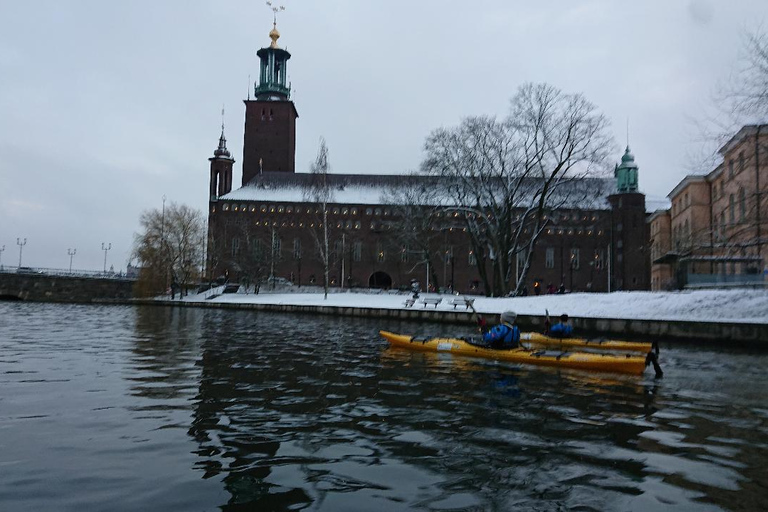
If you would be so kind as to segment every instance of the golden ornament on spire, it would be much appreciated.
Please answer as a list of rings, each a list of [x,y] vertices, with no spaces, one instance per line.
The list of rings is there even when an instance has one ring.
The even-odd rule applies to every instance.
[[[280,35],[279,31],[276,28],[276,23],[277,22],[273,23],[273,28],[269,33],[269,37],[270,37],[272,41],[270,45],[270,48],[278,48],[277,43],[278,38],[279,39]]]

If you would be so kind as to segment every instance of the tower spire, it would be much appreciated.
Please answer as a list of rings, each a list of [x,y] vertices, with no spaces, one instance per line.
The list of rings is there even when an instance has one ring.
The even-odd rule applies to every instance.
[[[219,141],[218,148],[214,152],[214,158],[223,158],[230,159],[231,155],[227,148],[226,144],[226,140],[224,132],[225,128],[225,110],[224,105],[222,105],[221,116],[221,133]]]

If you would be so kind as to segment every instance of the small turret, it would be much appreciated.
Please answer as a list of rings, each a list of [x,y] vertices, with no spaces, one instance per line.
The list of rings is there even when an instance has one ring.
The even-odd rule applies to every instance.
[[[211,202],[217,201],[219,197],[224,195],[230,192],[232,188],[232,173],[233,165],[235,161],[232,157],[226,146],[226,139],[224,133],[224,125],[222,120],[222,129],[217,149],[214,152],[214,156],[209,158],[210,164],[210,180],[209,193]]]
[[[630,151],[629,145],[627,146],[624,155],[622,156],[621,163],[615,167],[614,175],[617,179],[617,193],[638,192],[638,174],[639,166],[635,163],[634,156]]]

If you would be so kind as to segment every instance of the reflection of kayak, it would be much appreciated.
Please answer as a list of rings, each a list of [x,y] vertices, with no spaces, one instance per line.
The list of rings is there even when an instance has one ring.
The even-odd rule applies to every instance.
[[[652,343],[640,342],[632,342],[603,339],[563,338],[557,338],[534,332],[521,333],[521,341],[537,345],[562,347],[606,350],[625,351],[648,353],[652,351],[654,347]]]
[[[449,352],[454,354],[486,358],[517,363],[566,368],[590,371],[608,372],[632,374],[642,374],[646,366],[646,357],[626,354],[605,354],[582,352],[566,352],[554,350],[532,350],[523,348],[509,349],[493,349],[471,343],[463,339],[451,338],[439,338],[419,337],[397,334],[385,331],[379,333],[394,347],[399,347],[411,350],[435,352]]]

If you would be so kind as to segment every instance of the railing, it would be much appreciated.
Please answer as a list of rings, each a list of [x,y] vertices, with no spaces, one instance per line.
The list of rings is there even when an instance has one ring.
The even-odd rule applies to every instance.
[[[762,273],[758,274],[696,274],[690,273],[686,275],[686,283],[687,287],[724,287],[755,286],[768,286],[768,281]]]
[[[135,280],[137,277],[130,277],[122,272],[106,271],[108,272],[88,270],[48,268],[42,267],[10,266],[2,265],[0,268],[0,273],[23,275],[38,275],[76,277],[81,277],[103,279],[122,279]]]

